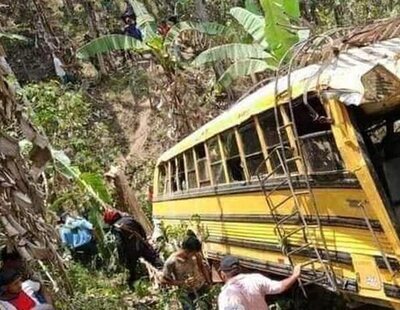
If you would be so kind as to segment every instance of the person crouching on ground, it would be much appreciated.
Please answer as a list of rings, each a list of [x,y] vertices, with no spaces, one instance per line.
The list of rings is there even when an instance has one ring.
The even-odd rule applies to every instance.
[[[265,295],[270,295],[279,294],[289,289],[296,282],[300,275],[301,269],[300,265],[295,266],[291,276],[281,281],[275,281],[258,273],[245,274],[241,273],[240,263],[238,258],[231,256],[225,256],[221,261],[220,269],[222,279],[225,283],[218,298],[218,309],[223,310],[252,310],[256,309],[259,310],[268,309],[268,306],[265,300]]]
[[[35,282],[31,281],[26,281],[22,282],[22,277],[17,271],[13,270],[5,270],[0,273],[0,305],[1,309],[10,310],[50,310],[54,309],[52,305],[48,304],[43,304],[38,301],[35,296],[35,293],[40,289],[40,285],[34,285]]]
[[[62,243],[65,246],[71,251],[72,258],[77,261],[84,265],[89,266],[92,262],[98,252],[96,240],[93,225],[83,217],[78,217],[72,216],[67,213],[60,216],[59,225],[59,232]]]
[[[183,309],[188,310],[195,309],[198,302],[207,293],[209,284],[211,284],[211,278],[209,269],[205,265],[201,252],[201,242],[193,235],[188,235],[185,239],[180,250],[172,254],[166,261],[164,265],[163,276],[164,283],[181,287],[184,291],[181,302]],[[211,309],[211,306],[205,301],[205,309]]]
[[[103,219],[106,224],[110,225],[113,233],[117,240],[117,248],[119,260],[129,271],[128,285],[132,288],[134,283],[137,278],[136,269],[139,257],[143,258],[156,268],[162,265],[157,253],[147,240],[145,231],[141,225],[131,216],[127,214],[124,214],[112,209],[106,209],[103,215]]]

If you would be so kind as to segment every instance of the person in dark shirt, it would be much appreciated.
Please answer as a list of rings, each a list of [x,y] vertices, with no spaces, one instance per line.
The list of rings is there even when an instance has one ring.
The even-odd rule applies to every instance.
[[[134,20],[136,20],[136,15],[134,11],[133,7],[130,2],[129,0],[125,0],[125,4],[126,6],[123,16],[131,17]]]
[[[145,231],[141,225],[130,215],[124,214],[112,209],[106,209],[103,215],[104,222],[112,227],[112,232],[115,236],[117,240],[117,248],[120,261],[129,271],[128,285],[133,286],[134,282],[137,278],[136,269],[139,257],[142,257],[151,264],[156,267],[160,267],[160,260],[157,253],[147,240]]]
[[[123,33],[128,36],[132,37],[140,41],[143,41],[143,37],[142,33],[138,27],[137,26],[136,19],[136,15],[132,7],[129,3],[127,3],[127,7],[124,13],[121,17],[124,23]]]
[[[125,25],[124,28],[124,34],[128,36],[132,37],[140,41],[143,41],[143,37],[142,33],[139,28],[136,27],[136,22],[129,17],[124,18],[124,20]]]

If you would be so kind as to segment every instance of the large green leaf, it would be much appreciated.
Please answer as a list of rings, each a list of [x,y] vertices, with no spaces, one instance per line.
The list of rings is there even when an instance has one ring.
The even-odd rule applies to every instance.
[[[247,10],[255,14],[262,15],[263,13],[260,8],[258,0],[245,0],[245,6],[246,10]]]
[[[208,63],[213,62],[224,60],[229,60],[234,61],[246,59],[265,59],[273,57],[269,53],[265,52],[262,46],[254,44],[231,43],[214,47],[207,50],[198,55],[192,64],[195,66],[200,66]]]
[[[82,59],[86,59],[100,53],[107,53],[118,50],[149,50],[148,46],[136,39],[125,35],[112,34],[110,35],[105,35],[93,40],[82,47],[77,51],[77,57]]]
[[[51,150],[52,154],[52,157],[54,161],[55,167],[59,172],[67,178],[70,179],[77,179],[79,178],[81,173],[77,167],[72,166],[72,164],[68,156],[62,151],[55,150]]]
[[[223,87],[227,87],[236,79],[240,77],[247,76],[255,73],[264,71],[270,69],[275,71],[276,67],[268,64],[265,60],[251,59],[244,59],[234,63],[223,73],[218,81]]]
[[[300,8],[299,1],[297,0],[283,0],[283,4],[285,12],[289,17],[296,20],[299,18],[300,18]]]
[[[265,28],[265,24],[264,17],[253,13],[243,8],[239,7],[235,7],[230,10],[230,14],[234,17],[253,38],[255,43],[261,44],[262,46],[267,47],[267,44],[265,40],[265,36],[264,32]]]
[[[94,173],[82,173],[80,176],[80,182],[84,182],[86,186],[90,186],[93,192],[104,202],[110,204],[111,202],[111,198],[108,192],[102,177],[101,175]]]
[[[155,21],[154,17],[151,16],[144,4],[138,1],[134,0],[129,0],[129,1],[132,6],[137,17],[137,25],[139,26],[143,26],[145,22],[143,21],[149,17],[150,15],[151,19],[150,21],[153,22]]]
[[[298,38],[297,33],[291,30],[290,18],[288,14],[285,10],[284,1],[286,0],[261,0],[261,4],[265,14],[265,37],[267,42],[270,49],[273,53],[278,59],[282,58],[283,56],[292,45],[298,42]]]
[[[63,175],[69,179],[73,179],[75,181],[87,191],[89,195],[97,201],[102,205],[106,204],[111,202],[111,199],[103,182],[100,176],[95,174],[89,173],[81,173],[78,167],[72,166],[71,162],[67,155],[63,151],[51,150],[55,168]]]
[[[169,31],[165,39],[165,44],[168,45],[172,44],[183,31],[193,30],[209,35],[221,35],[228,31],[226,27],[220,24],[212,22],[199,22],[201,23],[193,22],[180,22],[172,27]]]

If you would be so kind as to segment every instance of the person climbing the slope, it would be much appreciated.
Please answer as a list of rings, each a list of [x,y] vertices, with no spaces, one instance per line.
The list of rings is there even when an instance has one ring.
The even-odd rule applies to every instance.
[[[129,286],[133,287],[134,282],[138,279],[137,276],[136,269],[139,258],[142,257],[151,264],[156,267],[160,267],[161,263],[157,253],[147,240],[145,231],[141,225],[132,216],[125,214],[113,209],[106,209],[103,215],[103,219],[106,224],[110,225],[113,233],[117,240],[117,247],[119,259],[122,265],[123,265],[129,270],[129,276],[127,281]]]

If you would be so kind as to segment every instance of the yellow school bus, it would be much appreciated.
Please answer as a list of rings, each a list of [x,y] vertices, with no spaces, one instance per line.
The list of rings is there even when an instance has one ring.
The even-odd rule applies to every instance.
[[[193,216],[197,217],[202,231],[205,244],[205,253],[210,262],[217,264],[221,257],[229,253],[240,258],[244,267],[275,275],[289,275],[294,264],[302,264],[302,287],[312,283],[343,294],[355,300],[400,309],[400,242],[399,238],[400,200],[400,38],[391,38],[363,47],[349,48],[335,56],[328,63],[305,66],[281,76],[254,91],[235,104],[227,111],[203,126],[161,155],[155,168],[153,211],[155,221],[170,225],[193,222]]]

